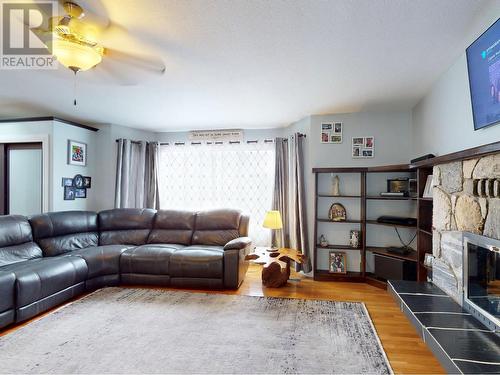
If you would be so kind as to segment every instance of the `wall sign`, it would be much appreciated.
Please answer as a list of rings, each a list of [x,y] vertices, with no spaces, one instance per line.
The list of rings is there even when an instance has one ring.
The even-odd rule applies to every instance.
[[[197,131],[193,131],[189,132],[188,139],[193,142],[208,141],[215,141],[238,142],[243,142],[243,130],[232,129],[230,130],[217,130]]]

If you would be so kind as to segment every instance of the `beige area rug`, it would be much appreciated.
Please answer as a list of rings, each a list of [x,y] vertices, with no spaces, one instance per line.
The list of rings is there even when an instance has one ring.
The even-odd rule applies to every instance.
[[[364,304],[340,302],[197,293],[153,289],[105,288],[62,308],[7,335],[0,338],[0,372],[6,373],[210,373],[265,374],[292,373],[336,373],[353,374],[368,373],[379,374],[390,373],[391,369]]]

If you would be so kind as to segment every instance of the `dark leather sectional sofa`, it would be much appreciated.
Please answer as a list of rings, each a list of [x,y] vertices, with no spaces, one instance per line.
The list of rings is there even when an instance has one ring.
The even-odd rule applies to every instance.
[[[0,328],[28,319],[86,291],[122,284],[140,284],[197,288],[236,289],[242,282],[248,267],[245,257],[251,250],[251,240],[247,237],[249,218],[235,210],[216,210],[199,212],[141,209],[116,209],[99,212],[75,211],[47,213],[27,218],[23,216],[0,216]]]

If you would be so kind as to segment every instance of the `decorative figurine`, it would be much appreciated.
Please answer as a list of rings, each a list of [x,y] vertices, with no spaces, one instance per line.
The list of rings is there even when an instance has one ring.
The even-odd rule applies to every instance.
[[[332,174],[332,192],[331,192],[333,196],[339,196],[340,194],[340,180],[338,176],[338,175],[333,176]]]
[[[346,210],[344,206],[342,204],[338,203],[333,203],[335,204],[332,204],[329,210],[329,220],[337,222],[342,221],[346,221]]]
[[[320,246],[322,247],[326,247],[328,246],[328,242],[323,234],[320,237]]]
[[[351,230],[350,233],[350,238],[349,242],[351,247],[354,248],[359,248],[360,235],[360,231],[356,230]]]

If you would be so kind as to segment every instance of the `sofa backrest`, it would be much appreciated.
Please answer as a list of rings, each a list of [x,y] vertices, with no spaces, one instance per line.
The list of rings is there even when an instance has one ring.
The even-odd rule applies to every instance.
[[[33,233],[33,238],[39,245],[43,252],[44,256],[54,256],[80,249],[98,245],[98,236],[97,213],[89,211],[63,211],[61,212],[53,212],[33,216],[29,219]]]
[[[228,242],[239,237],[246,236],[248,232],[248,218],[242,214],[239,210],[227,209],[220,209],[216,210],[201,211],[196,214],[195,229],[192,239],[192,244],[194,245],[198,244],[223,246]]]
[[[173,244],[190,245],[194,230],[196,214],[194,212],[175,210],[159,210],[156,214],[151,232],[150,233],[147,242],[150,243],[166,243]]]
[[[123,209],[115,209],[102,211],[98,214],[99,236],[99,245],[106,245],[119,244],[126,245],[142,245],[146,243],[151,230],[152,229],[156,211],[152,209],[144,209],[127,208]]]
[[[5,216],[0,216],[0,267],[9,264],[42,257],[42,251],[37,244],[33,242],[32,231],[28,220],[26,217],[18,215],[9,215]]]

